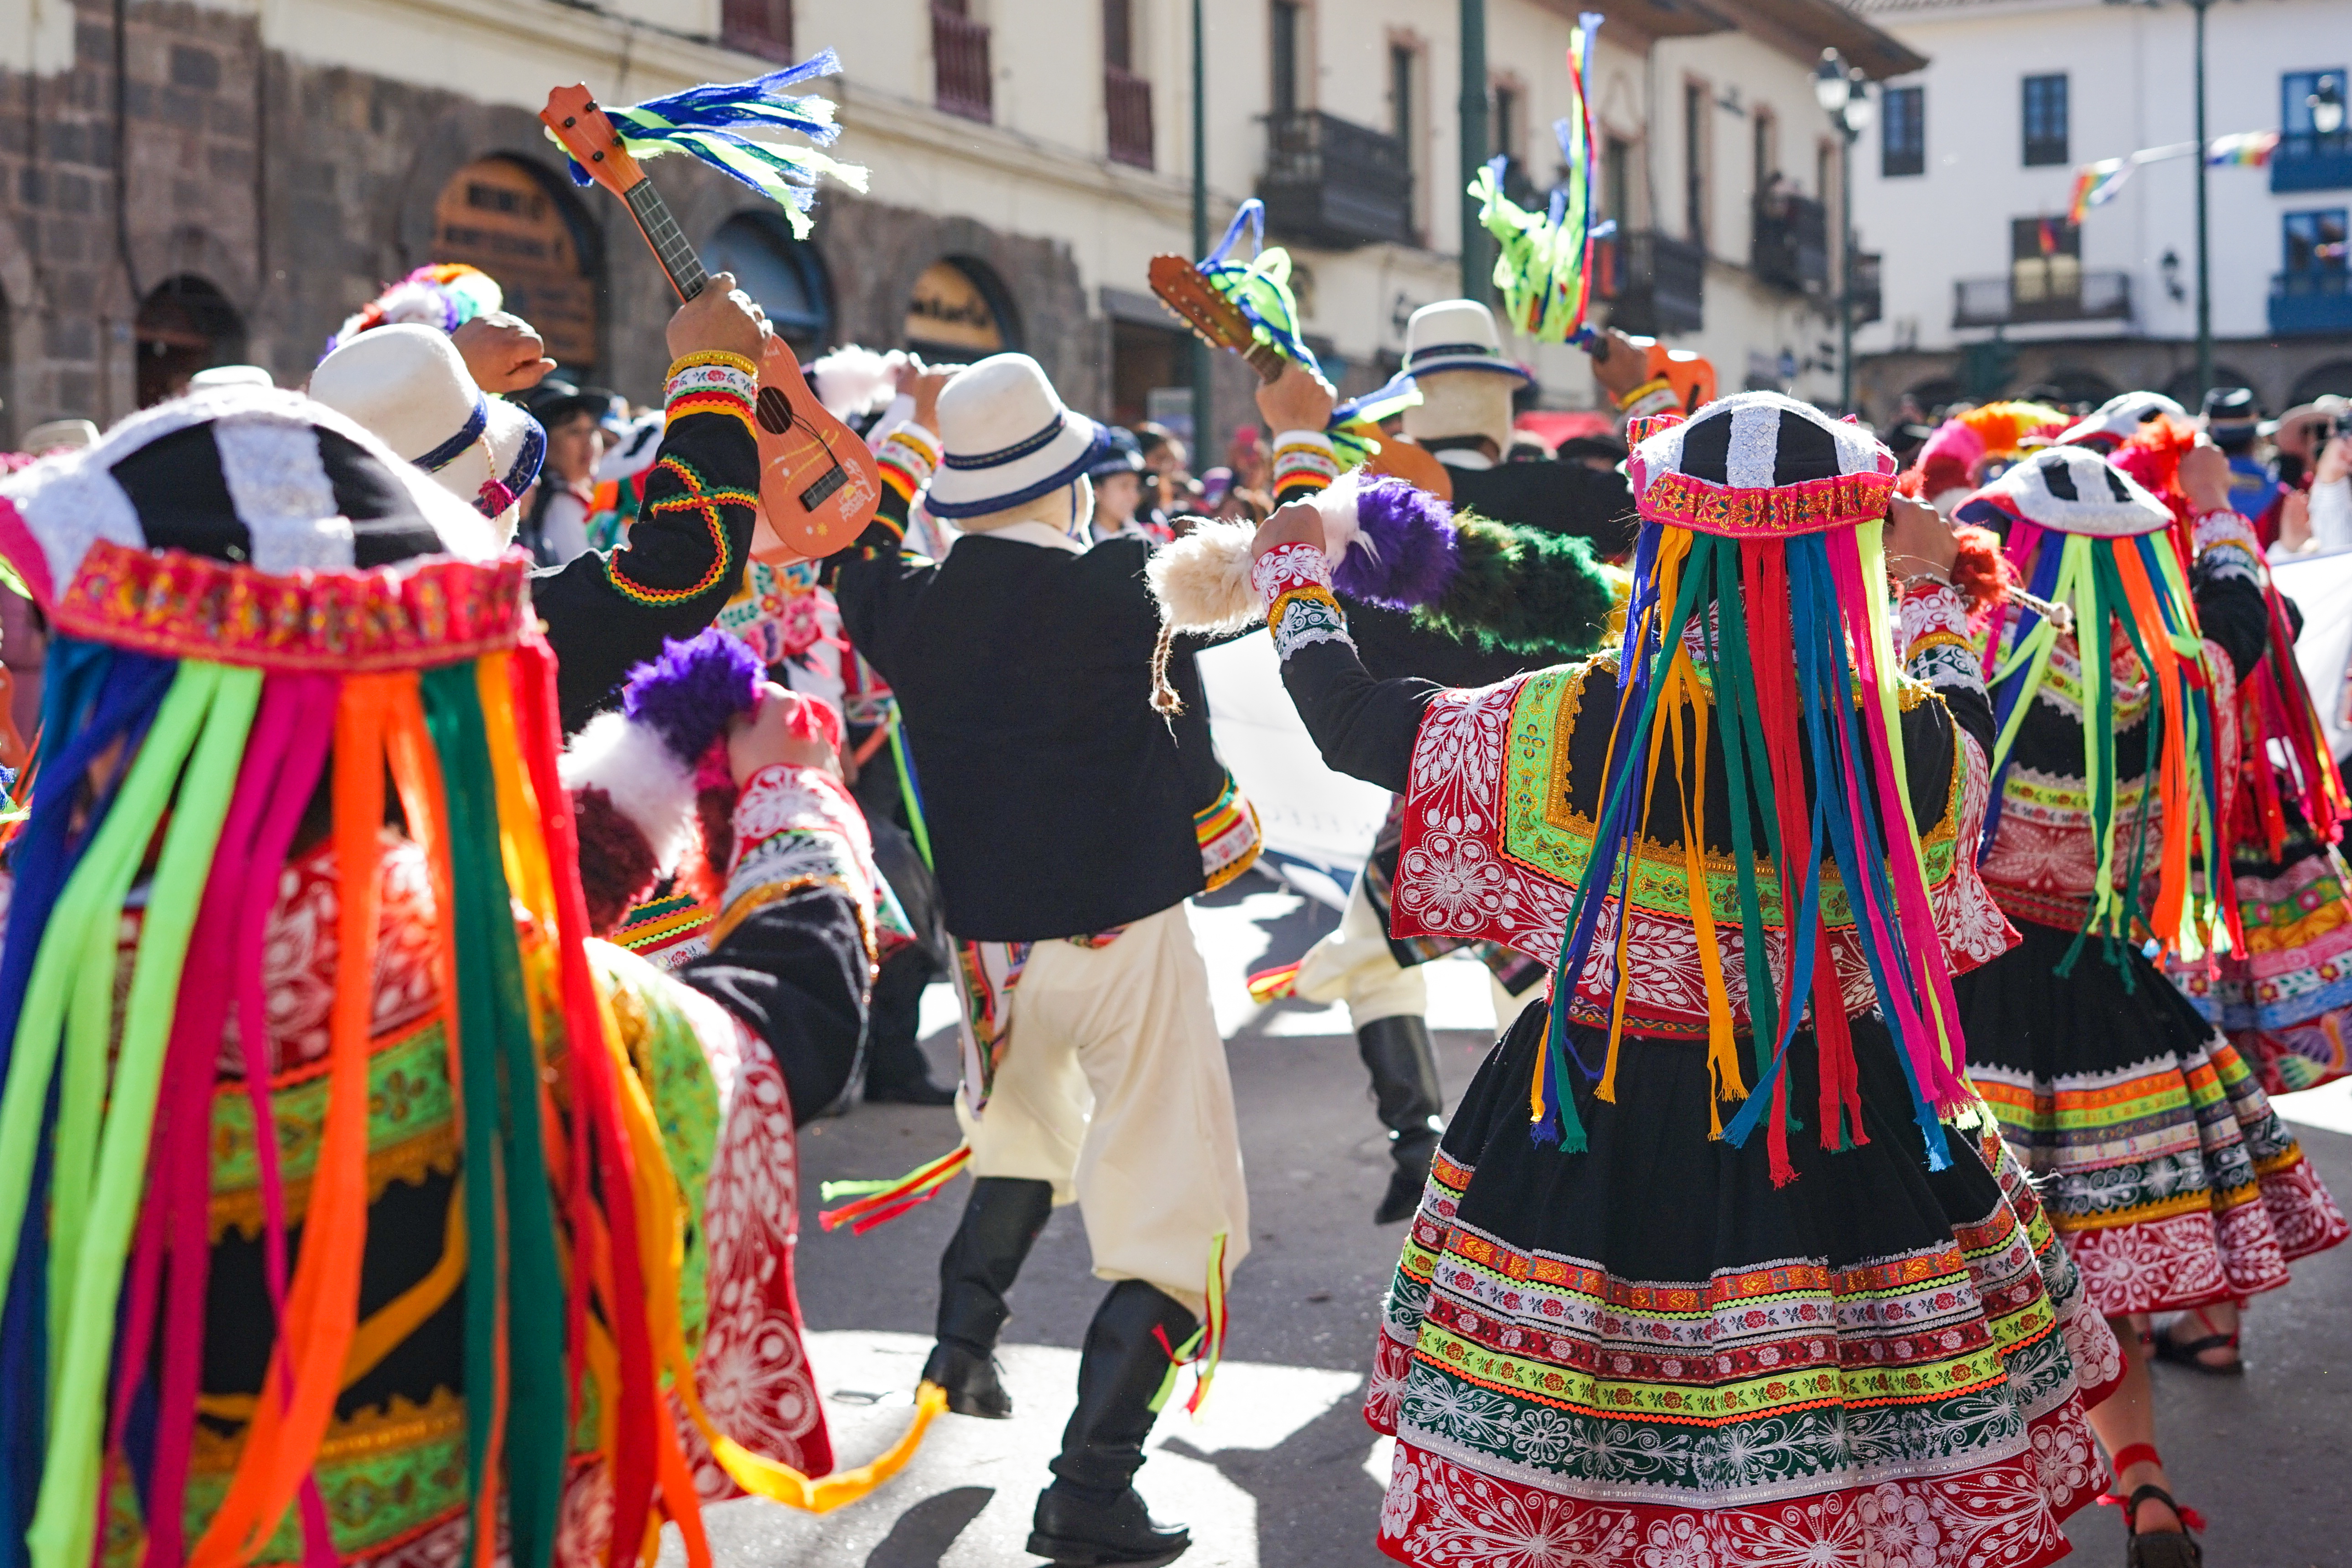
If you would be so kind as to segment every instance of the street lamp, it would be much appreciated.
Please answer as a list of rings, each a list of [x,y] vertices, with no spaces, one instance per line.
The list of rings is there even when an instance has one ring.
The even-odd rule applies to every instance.
[[[1814,76],[1815,99],[1840,135],[1840,209],[1839,283],[1841,412],[1851,412],[1853,405],[1853,239],[1851,195],[1853,147],[1874,118],[1864,73],[1858,68],[1847,68],[1835,47],[1824,47]]]

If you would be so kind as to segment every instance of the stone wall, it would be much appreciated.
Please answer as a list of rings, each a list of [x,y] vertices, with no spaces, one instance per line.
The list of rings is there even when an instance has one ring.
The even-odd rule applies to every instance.
[[[495,153],[533,163],[569,196],[561,158],[531,114],[345,69],[315,68],[262,48],[255,19],[182,4],[133,3],[121,43],[125,85],[118,115],[113,7],[81,0],[72,70],[41,79],[0,72],[0,447],[39,420],[79,415],[106,424],[133,410],[133,327],[141,299],[169,278],[188,274],[211,284],[244,320],[246,357],[298,384],[341,320],[392,279],[430,258],[436,202],[450,176],[472,160]],[[940,219],[829,188],[822,193],[815,242],[835,294],[835,340],[896,345],[914,279],[930,261],[953,255],[984,261],[1009,293],[1021,347],[1036,355],[1076,406],[1098,409],[1108,396],[1108,328],[1088,303],[1066,244],[996,233],[969,220]],[[575,198],[592,241],[583,251],[599,296],[599,378],[640,401],[656,400],[667,358],[661,330],[676,300],[619,203],[593,189]],[[685,232],[698,239],[762,199],[705,166],[671,157],[654,171]]]

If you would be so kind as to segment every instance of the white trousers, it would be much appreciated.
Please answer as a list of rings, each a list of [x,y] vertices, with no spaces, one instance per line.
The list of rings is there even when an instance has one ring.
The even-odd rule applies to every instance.
[[[1317,1004],[1345,1000],[1353,1028],[1360,1030],[1378,1019],[1399,1016],[1425,1016],[1428,1009],[1427,987],[1420,966],[1401,966],[1392,954],[1380,916],[1372,906],[1361,874],[1351,890],[1339,927],[1314,945],[1301,960],[1295,982],[1296,995]],[[1515,997],[1486,972],[1498,1037],[1531,1004],[1543,998],[1543,987],[1538,984]]]
[[[1130,925],[1107,947],[1088,949],[1063,940],[1036,943],[1012,994],[1008,1042],[983,1115],[972,1117],[960,1094],[956,1114],[972,1151],[972,1175],[1050,1181],[1055,1205],[1078,1204],[1098,1279],[1145,1280],[1201,1315],[1214,1238],[1223,1235],[1225,1277],[1249,1250],[1248,1207],[1228,1068],[1186,906],[1181,903]]]

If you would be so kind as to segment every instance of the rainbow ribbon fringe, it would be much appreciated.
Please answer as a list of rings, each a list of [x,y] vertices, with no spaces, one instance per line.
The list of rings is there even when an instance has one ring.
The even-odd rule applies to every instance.
[[[1472,181],[1467,193],[1481,202],[1481,221],[1499,243],[1493,277],[1513,329],[1540,342],[1567,342],[1581,332],[1590,297],[1591,245],[1613,229],[1592,225],[1594,150],[1585,73],[1602,16],[1582,12],[1566,54],[1571,110],[1553,125],[1566,175],[1550,192],[1547,210],[1539,215],[1519,207],[1502,190],[1509,159],[1497,155]]]

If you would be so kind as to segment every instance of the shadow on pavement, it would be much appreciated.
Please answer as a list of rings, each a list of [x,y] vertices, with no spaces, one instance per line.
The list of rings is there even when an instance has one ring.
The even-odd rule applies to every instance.
[[[992,1489],[969,1485],[939,1493],[909,1508],[865,1558],[865,1568],[938,1568],[946,1552],[995,1496]]]

